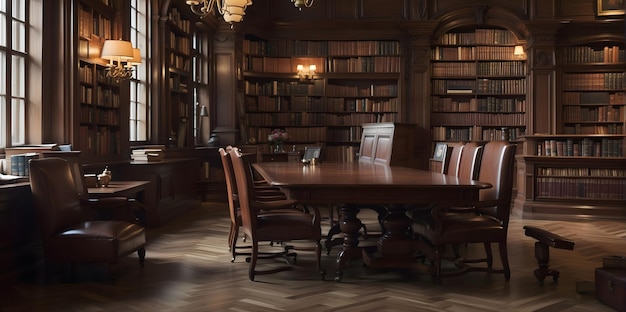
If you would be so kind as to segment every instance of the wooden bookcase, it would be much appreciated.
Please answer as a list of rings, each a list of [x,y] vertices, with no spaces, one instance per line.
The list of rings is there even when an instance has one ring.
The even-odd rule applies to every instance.
[[[121,38],[121,28],[115,8],[108,5],[109,1],[78,1],[78,29],[78,92],[75,110],[77,125],[74,129],[73,149],[82,151],[84,156],[120,157],[126,140],[122,126],[128,124],[121,121],[124,115],[121,95],[121,87],[119,82],[112,78],[106,76],[107,61],[100,58],[100,52],[105,40]]]
[[[626,60],[623,44],[604,40],[600,42],[559,47],[557,58],[558,72],[557,98],[559,134],[537,134],[524,137],[523,156],[518,156],[518,194],[515,200],[515,210],[524,216],[548,218],[555,215],[572,218],[626,218],[626,167],[626,133],[624,129],[626,118],[626,85],[624,81]]]
[[[165,79],[167,87],[166,99],[164,99],[166,110],[166,118],[161,119],[169,129],[169,137],[176,143],[174,147],[185,148],[194,148],[193,120],[193,99],[191,89],[193,85],[192,52],[192,39],[194,30],[191,21],[185,18],[182,12],[187,12],[189,7],[179,8],[173,5],[169,11],[168,21],[166,21],[165,54],[165,61],[166,75]]]
[[[508,30],[492,28],[480,28],[476,29],[460,29],[443,34],[435,43],[432,49],[431,66],[432,70],[431,81],[431,128],[433,141],[484,141],[499,140],[503,138],[515,141],[525,133],[527,124],[526,107],[527,77],[527,68],[525,56],[514,56],[514,49],[519,43],[515,35]]]
[[[246,38],[243,45],[245,122],[249,141],[261,144],[263,153],[268,153],[267,135],[275,128],[284,129],[289,135],[286,149],[291,151],[294,145],[297,151],[308,145],[323,146],[323,160],[346,161],[353,159],[362,134],[361,124],[387,121],[392,122],[399,119],[401,98],[400,83],[400,60],[399,41],[321,41],[263,40]],[[305,68],[316,64],[316,71],[312,79],[300,78],[297,74],[297,64],[302,64]]]

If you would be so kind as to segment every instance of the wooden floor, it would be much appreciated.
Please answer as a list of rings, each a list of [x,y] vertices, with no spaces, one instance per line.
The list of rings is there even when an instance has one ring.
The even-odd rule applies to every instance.
[[[0,311],[297,311],[581,311],[613,311],[596,301],[595,296],[588,287],[594,278],[594,268],[600,266],[603,256],[625,253],[626,226],[619,221],[557,222],[512,219],[509,230],[509,254],[512,271],[511,281],[506,282],[502,274],[490,274],[476,272],[443,280],[442,284],[433,284],[429,276],[409,270],[368,268],[356,260],[347,268],[342,282],[333,282],[336,248],[329,256],[323,255],[324,266],[329,270],[329,278],[322,282],[314,271],[291,271],[270,275],[257,276],[257,282],[248,281],[248,266],[243,256],[231,263],[226,244],[229,221],[225,205],[205,203],[201,208],[185,214],[162,228],[149,230],[146,263],[145,268],[140,268],[135,254],[115,265],[111,275],[105,266],[95,265],[77,266],[75,281],[67,282],[67,270],[59,272],[50,283],[44,284],[40,275],[4,287],[0,293]],[[575,251],[551,249],[551,267],[562,272],[557,284],[548,279],[544,285],[539,285],[533,274],[536,264],[534,256],[534,240],[523,235],[523,225],[537,225],[576,241]],[[302,265],[312,263],[312,254],[299,252],[298,263]],[[371,229],[377,227],[366,210],[360,214],[367,219]],[[577,285],[587,288],[585,292],[577,293]],[[481,247],[474,250],[471,244],[465,252],[477,252]]]

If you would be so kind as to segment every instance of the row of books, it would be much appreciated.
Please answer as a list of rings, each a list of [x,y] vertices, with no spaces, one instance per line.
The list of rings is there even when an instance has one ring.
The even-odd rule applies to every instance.
[[[464,46],[454,47],[437,46],[433,48],[431,58],[432,60],[453,61],[472,61],[495,60],[504,60],[522,62],[522,58],[518,56],[514,55],[514,46],[482,46],[468,47]]]
[[[385,100],[365,98],[361,99],[345,98],[327,98],[327,104],[328,111],[335,112],[364,112],[368,113],[375,112],[397,112],[399,105],[398,98],[384,99]]]
[[[191,23],[189,20],[183,19],[180,13],[176,7],[172,7],[168,13],[168,20],[172,22],[177,27],[185,32],[189,33],[191,28]]]
[[[301,59],[289,57],[271,57],[247,56],[244,66],[244,70],[249,71],[281,73],[296,73],[298,64],[307,66],[311,64],[316,65],[316,73],[363,73],[372,72],[395,73],[400,72],[400,58],[396,56],[369,56],[347,57],[311,58],[307,58],[308,63],[303,64]]]
[[[576,177],[585,177],[589,176],[594,177],[626,177],[626,169],[602,168],[566,168],[544,167],[539,167],[537,170],[539,176],[553,176]]]
[[[547,177],[538,177],[536,180],[536,197],[553,197],[575,199],[595,199],[622,200],[626,199],[626,179],[599,179],[577,178]]]
[[[94,70],[93,66],[89,65],[84,65],[86,66],[80,66],[79,69],[79,81],[83,83],[93,84],[94,82],[94,78],[93,73],[94,75]]]
[[[32,152],[30,153],[26,153],[11,155],[10,158],[10,162],[11,164],[7,171],[10,175],[23,177],[29,175],[29,162],[31,159],[35,159],[39,157],[39,153]]]
[[[184,56],[178,55],[174,53],[170,53],[170,62],[169,66],[171,67],[185,72],[190,70],[190,62],[189,58]]]
[[[565,125],[564,130],[564,134],[623,134],[623,128],[621,124],[596,125],[588,125],[577,124],[573,125]]]
[[[363,73],[372,72],[395,73],[400,72],[400,61],[399,57],[371,56],[364,56],[362,57],[340,58],[329,58],[327,62],[326,71],[332,73]]]
[[[342,85],[328,84],[326,90],[326,95],[333,97],[362,97],[366,96],[379,97],[398,97],[398,84],[375,84],[355,86],[346,85]]]
[[[526,75],[526,67],[524,63],[520,62],[482,62],[476,63],[464,62],[446,63],[435,63],[431,64],[433,77],[466,77],[483,76],[506,77],[516,76],[517,77],[522,77]]]
[[[500,126],[504,125],[515,126],[525,126],[527,121],[526,114],[504,114],[482,113],[458,114],[452,114],[436,112],[431,113],[431,124],[436,125],[487,125]]]
[[[623,122],[622,117],[622,107],[600,106],[596,107],[563,106],[563,114],[565,122],[592,122],[596,121],[601,122],[608,122],[612,121],[619,122]]]
[[[112,38],[112,25],[111,20],[104,16],[91,11],[90,9],[81,6],[78,13],[78,22],[79,36],[86,38],[91,38],[95,36],[102,38]]]
[[[79,119],[81,123],[96,123],[100,125],[113,126],[120,126],[119,112],[112,110],[105,110],[99,109],[97,110],[92,107],[86,106],[80,106]]]
[[[327,131],[327,141],[336,142],[357,142],[361,139],[362,135],[362,127],[358,126],[354,126],[346,129],[330,128]]]
[[[503,94],[508,95],[525,94],[526,92],[527,84],[525,79],[478,79],[476,80],[432,80],[432,90],[433,94],[472,94],[476,93],[483,94]]]
[[[610,72],[608,73],[568,73],[564,75],[563,87],[566,91],[571,90],[615,90],[624,89],[624,72]]]
[[[525,99],[515,98],[498,98],[494,97],[478,98],[460,99],[449,97],[432,96],[431,112],[478,112],[501,113],[524,113],[526,110],[526,103]]]
[[[377,113],[365,114],[361,113],[345,114],[311,113],[302,112],[300,113],[279,113],[247,114],[248,123],[250,127],[264,127],[289,126],[300,126],[304,127],[315,126],[360,126],[365,123],[386,122],[395,122],[397,113]]]
[[[607,157],[622,157],[622,139],[614,139],[604,138],[596,140],[593,140],[589,138],[585,138],[581,140],[568,139],[566,140],[559,140],[553,139],[547,140],[537,146],[537,156],[556,156]]]
[[[584,46],[580,46],[576,47],[569,47],[565,48],[563,54],[565,63],[573,64],[596,63],[621,63],[626,62],[626,55],[624,49],[618,46],[605,46],[601,48],[595,48]]]
[[[78,142],[77,146],[81,146],[82,155],[105,155],[118,154],[120,153],[119,138],[119,130],[115,130],[115,131],[108,127],[93,127],[89,125],[81,125],[79,128]]]
[[[525,127],[491,127],[475,126],[458,128],[460,127],[448,127],[436,126],[431,129],[433,141],[490,141],[507,139],[510,140],[516,140],[525,134]]]
[[[99,85],[95,88],[96,104],[101,107],[120,108],[120,97],[117,89],[113,89],[107,86],[105,87]]]
[[[274,56],[309,55],[325,56],[346,55],[398,55],[400,50],[399,42],[395,41],[388,41],[356,40],[344,41],[340,40],[328,41],[287,40],[271,40],[267,41],[253,40],[246,39],[243,43],[243,50],[245,54],[265,55]]]
[[[296,95],[319,96],[324,96],[324,80],[318,80],[320,79],[305,83],[294,81],[279,81],[275,80],[258,82],[254,81],[245,81],[244,86],[244,91],[246,95],[271,95],[275,96],[280,95]]]
[[[507,30],[499,29],[477,29],[472,32],[444,33],[439,39],[439,44],[450,45],[464,45],[487,44],[487,45],[494,44],[504,44],[513,45],[517,43],[517,38],[513,33]]]
[[[626,105],[626,92],[614,92],[594,91],[589,92],[563,92],[563,100],[565,104],[606,104],[613,105],[622,104]]]
[[[191,55],[191,39],[188,37],[184,37],[178,36],[173,32],[169,34],[169,48],[175,50],[179,53],[183,53],[187,55]]]
[[[367,113],[380,112],[397,112],[399,107],[399,100],[395,98],[384,99],[376,98],[328,98],[324,99],[320,98],[299,96],[285,97],[274,97],[260,96],[256,98],[246,98],[246,108],[248,113],[299,112],[312,112],[325,113],[348,112],[363,112]]]
[[[245,81],[244,86],[244,91],[246,95],[274,95],[272,96],[285,95],[327,96],[334,97],[364,97],[368,96],[375,97],[394,97],[398,96],[398,88],[397,84],[377,84],[355,85],[343,85],[328,83],[326,86],[324,80],[319,79],[305,83],[294,81],[266,81],[262,82],[252,81]]]

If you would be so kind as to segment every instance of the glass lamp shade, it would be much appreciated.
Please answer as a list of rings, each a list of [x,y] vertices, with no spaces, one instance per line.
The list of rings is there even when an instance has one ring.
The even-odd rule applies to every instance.
[[[128,60],[133,59],[134,53],[131,41],[119,40],[105,40],[101,53],[101,58],[109,60]]]

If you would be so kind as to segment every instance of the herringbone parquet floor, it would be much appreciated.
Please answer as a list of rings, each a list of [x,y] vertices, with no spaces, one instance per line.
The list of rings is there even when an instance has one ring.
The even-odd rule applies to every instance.
[[[229,222],[226,205],[205,203],[200,209],[193,210],[159,229],[149,229],[146,266],[140,269],[135,254],[119,262],[110,274],[104,265],[82,265],[77,267],[75,281],[66,282],[67,270],[60,272],[46,285],[40,277],[5,286],[0,293],[0,311],[300,311],[594,311],[612,311],[596,301],[592,291],[577,292],[577,285],[588,286],[593,283],[595,267],[601,266],[602,256],[624,253],[626,230],[624,221],[598,221],[562,222],[512,219],[509,230],[509,253],[512,270],[511,280],[507,283],[501,274],[490,274],[475,272],[442,280],[442,284],[433,284],[429,276],[409,270],[368,268],[358,260],[348,265],[342,282],[333,282],[336,248],[329,256],[323,255],[323,263],[330,273],[326,281],[321,281],[316,273],[310,270],[281,272],[277,274],[257,276],[257,282],[249,282],[247,273],[248,265],[242,256],[231,264],[226,242]],[[551,268],[561,270],[561,277],[557,283],[547,280],[544,285],[539,285],[532,273],[536,266],[534,255],[534,239],[524,236],[523,225],[537,225],[571,239],[577,243],[573,251],[551,249]],[[300,265],[313,264],[312,253],[299,252],[298,259]],[[364,210],[360,215],[374,229],[373,217]],[[470,245],[463,252],[476,252],[483,247]]]

